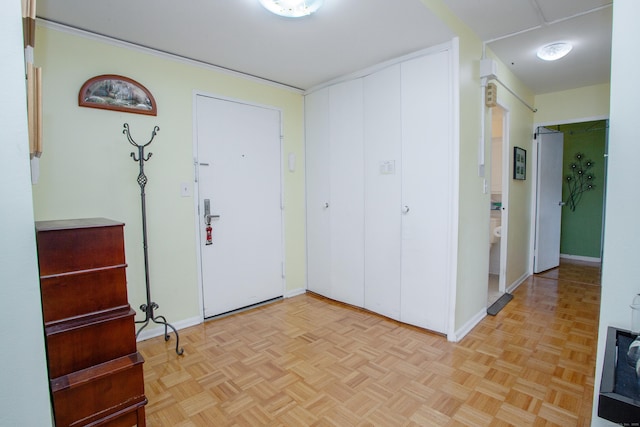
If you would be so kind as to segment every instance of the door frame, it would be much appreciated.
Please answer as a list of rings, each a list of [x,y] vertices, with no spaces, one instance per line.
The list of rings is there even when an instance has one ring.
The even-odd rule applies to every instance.
[[[506,275],[508,256],[508,224],[509,186],[510,182],[509,167],[511,149],[510,148],[510,123],[511,113],[508,107],[503,103],[498,100],[495,107],[491,108],[489,114],[491,125],[491,144],[489,144],[489,155],[491,162],[489,171],[485,174],[492,178],[494,168],[499,167],[501,171],[500,181],[501,191],[501,207],[500,211],[501,229],[501,235],[499,245],[500,256],[498,261],[499,265],[498,274],[498,292],[502,295],[507,292],[506,287]],[[494,108],[500,108],[502,117],[501,126],[502,137],[500,142],[501,148],[501,155],[499,162],[493,163],[494,156],[493,149],[493,115]],[[491,203],[493,183],[491,180],[488,193]],[[491,265],[491,244],[489,250],[489,265]],[[491,305],[487,299],[487,308]]]
[[[204,297],[202,265],[202,250],[203,242],[201,242],[201,218],[199,202],[199,173],[197,128],[197,100],[198,96],[213,98],[224,101],[234,102],[251,106],[256,107],[269,109],[278,112],[280,124],[280,203],[281,241],[282,285],[282,296],[285,296],[287,287],[286,280],[286,261],[284,207],[284,164],[283,155],[284,151],[283,136],[283,114],[282,109],[271,105],[262,104],[241,99],[229,97],[205,91],[194,90],[192,98],[192,168],[193,190],[191,196],[193,198],[194,216],[194,238],[198,284],[198,301],[199,317],[205,322],[204,303]]]
[[[534,139],[532,152],[531,175],[532,182],[531,203],[530,242],[529,253],[529,260],[528,275],[533,275],[535,251],[536,225],[537,216],[538,164],[538,158],[537,147],[538,141]],[[538,127],[545,127],[594,121],[603,120],[610,120],[609,115],[594,116],[571,119],[549,121],[533,123],[532,135],[535,135]],[[605,162],[604,192],[603,213],[603,223],[601,241],[604,239],[604,222],[606,211],[606,197],[607,167]],[[605,158],[608,153],[608,131],[605,145]],[[602,251],[603,247],[601,245],[601,261],[602,259]]]
[[[502,193],[501,226],[499,276],[499,291],[503,294],[507,292],[506,283],[508,256],[509,206],[509,197],[511,180],[510,171],[511,148],[510,147],[510,129],[511,111],[506,105],[498,101],[497,106],[501,108],[503,112],[502,163],[501,167],[502,169]]]

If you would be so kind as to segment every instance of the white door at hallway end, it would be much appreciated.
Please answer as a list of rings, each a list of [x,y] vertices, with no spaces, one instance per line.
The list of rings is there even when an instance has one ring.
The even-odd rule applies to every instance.
[[[199,241],[204,313],[204,317],[211,317],[283,296],[284,289],[283,266],[281,132],[281,113],[275,109],[201,95],[196,95],[196,132]],[[206,214],[210,214],[211,240],[207,241],[207,221]]]
[[[534,274],[559,266],[560,258],[561,220],[562,208],[564,204],[562,200],[562,187],[563,183],[562,170],[564,133],[541,127],[537,131],[538,149],[538,159],[536,219],[534,262]]]

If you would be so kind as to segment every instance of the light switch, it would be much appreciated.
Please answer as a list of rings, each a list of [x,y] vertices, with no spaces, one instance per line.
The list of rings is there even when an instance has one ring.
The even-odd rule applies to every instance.
[[[184,182],[180,184],[180,189],[181,197],[190,197],[191,195],[191,188],[189,183]]]
[[[288,156],[288,168],[290,172],[295,172],[296,166],[296,157],[295,153],[289,153]]]

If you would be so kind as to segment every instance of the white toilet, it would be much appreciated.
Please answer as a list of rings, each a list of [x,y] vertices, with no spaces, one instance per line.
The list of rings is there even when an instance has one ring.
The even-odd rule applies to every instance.
[[[501,210],[492,210],[490,213],[490,228],[489,232],[490,236],[489,255],[489,275],[499,275],[500,273],[501,247],[500,241],[501,237]]]
[[[492,245],[495,243],[499,242],[501,235],[501,211],[491,211],[490,226],[490,244]]]

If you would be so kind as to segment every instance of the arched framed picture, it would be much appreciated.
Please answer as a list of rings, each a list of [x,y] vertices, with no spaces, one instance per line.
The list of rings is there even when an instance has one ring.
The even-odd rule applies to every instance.
[[[106,74],[91,78],[84,83],[79,92],[78,98],[79,106],[150,115],[157,116],[157,106],[154,98],[150,92],[141,84],[129,78],[122,76],[110,74]]]

